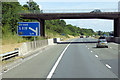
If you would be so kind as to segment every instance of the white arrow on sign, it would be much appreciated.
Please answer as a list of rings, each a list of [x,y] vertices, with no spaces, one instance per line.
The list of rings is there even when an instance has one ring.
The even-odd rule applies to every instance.
[[[29,29],[36,33],[37,36],[38,32],[38,29],[37,26],[35,31],[33,28],[29,27]]]

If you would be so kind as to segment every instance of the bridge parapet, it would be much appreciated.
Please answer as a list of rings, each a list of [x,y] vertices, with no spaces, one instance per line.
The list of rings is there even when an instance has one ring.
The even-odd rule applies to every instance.
[[[108,12],[108,9],[107,12],[102,12],[104,11],[100,12],[83,12],[85,11],[78,12],[78,10],[76,11],[75,9],[73,14],[73,12],[69,12],[69,9],[68,12],[56,12],[56,10],[54,10],[54,13],[51,9],[51,13],[49,10],[48,13],[44,10],[27,10],[19,12],[19,13],[21,16],[21,18],[30,19],[34,19],[38,20],[41,24],[40,28],[41,36],[44,36],[45,38],[45,20],[61,19],[109,19],[114,20],[114,36],[116,37],[120,37],[120,30],[119,32],[120,28],[120,11],[119,13],[117,9],[111,9],[109,10],[113,12]],[[116,11],[113,11],[114,10]]]
[[[95,12],[95,10],[93,9],[49,9],[51,10],[45,9],[47,10],[23,10],[18,13],[33,13],[33,14],[37,13],[35,14],[40,13],[96,13],[109,12],[118,12],[118,9],[101,9],[100,12]]]

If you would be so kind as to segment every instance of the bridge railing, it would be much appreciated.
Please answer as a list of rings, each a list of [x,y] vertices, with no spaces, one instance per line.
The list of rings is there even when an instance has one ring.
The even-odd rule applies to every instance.
[[[17,13],[29,13],[27,14],[32,13],[34,13],[32,14],[37,13],[43,13],[42,10],[22,10]]]
[[[96,9],[61,9],[57,10],[55,9],[52,9],[48,10],[23,10],[18,13],[32,13],[34,14],[37,13],[35,14],[40,13],[89,13],[95,10]],[[118,9],[100,9],[101,12],[118,12]],[[120,11],[119,10],[119,12],[120,12]]]

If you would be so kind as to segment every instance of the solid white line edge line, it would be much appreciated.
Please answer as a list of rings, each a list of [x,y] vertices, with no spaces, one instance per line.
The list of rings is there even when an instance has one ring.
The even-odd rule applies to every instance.
[[[16,65],[8,69],[6,70],[8,71],[4,71],[3,73],[0,73],[0,76],[5,73],[14,68],[27,61],[28,60],[29,60],[34,57],[38,55],[39,53],[39,52],[35,54],[22,61],[23,62],[19,63]],[[44,46],[43,48],[44,48],[48,46]],[[8,66],[3,67],[2,69],[6,67]],[[16,63],[15,61],[14,63]],[[11,66],[10,64],[9,66]],[[42,48],[41,47],[41,49],[42,49]]]
[[[67,45],[67,46],[59,57],[55,64],[49,73],[47,77],[47,79],[52,77],[52,76],[58,65],[63,56],[65,52],[69,46],[70,44]]]

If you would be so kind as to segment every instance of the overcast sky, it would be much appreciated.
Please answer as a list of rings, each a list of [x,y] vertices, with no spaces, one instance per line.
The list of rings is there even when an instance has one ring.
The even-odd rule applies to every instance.
[[[83,0],[35,0],[34,1],[38,3],[36,4],[39,4],[41,9],[44,11],[49,10],[63,10],[61,9],[66,10],[75,10],[79,9],[79,12],[81,9],[81,12],[87,11],[88,12],[95,9],[100,9],[104,12],[105,11],[116,11],[118,8],[118,0],[84,0],[84,3]],[[67,24],[71,24],[77,26],[81,28],[85,28],[89,29],[90,28],[94,30],[95,31],[101,30],[104,31],[112,31],[113,29],[113,20],[93,19],[65,19],[65,20]],[[20,2],[22,5],[26,3],[25,2],[28,0],[24,1],[20,1]],[[89,10],[86,10],[87,9]]]

